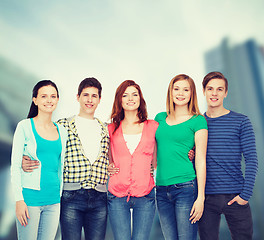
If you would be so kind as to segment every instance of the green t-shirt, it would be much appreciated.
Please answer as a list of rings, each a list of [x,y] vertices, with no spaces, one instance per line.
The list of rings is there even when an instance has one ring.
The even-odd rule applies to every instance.
[[[188,152],[194,147],[195,143],[195,132],[202,129],[207,129],[207,124],[206,120],[202,115],[194,116],[190,119],[182,123],[170,126],[166,122],[167,114],[166,112],[162,112],[156,115],[155,120],[160,124],[156,132],[157,150],[157,168],[156,185],[161,186],[166,186],[174,184],[183,183],[195,179],[196,175],[194,170],[193,163],[189,160],[188,156]]]

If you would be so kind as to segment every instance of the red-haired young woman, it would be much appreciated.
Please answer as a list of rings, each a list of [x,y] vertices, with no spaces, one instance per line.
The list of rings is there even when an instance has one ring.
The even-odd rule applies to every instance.
[[[117,88],[111,116],[112,123],[108,127],[110,138],[110,144],[111,148],[110,155],[110,163],[119,170],[110,175],[108,190],[108,208],[110,220],[115,240],[133,239],[144,240],[149,239],[152,224],[155,212],[155,203],[154,180],[151,174],[151,165],[155,156],[155,132],[159,124],[153,120],[147,120],[147,115],[146,104],[140,88],[138,84],[131,80],[126,80]],[[131,214],[130,209],[133,209],[132,218],[132,230],[131,227]]]

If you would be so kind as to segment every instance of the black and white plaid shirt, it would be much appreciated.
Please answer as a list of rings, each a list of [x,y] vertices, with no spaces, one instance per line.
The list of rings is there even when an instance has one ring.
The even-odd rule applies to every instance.
[[[108,158],[109,140],[109,136],[106,124],[95,118],[101,126],[101,137],[102,135],[100,150],[98,157],[95,162],[91,165],[89,159],[85,156],[81,141],[78,135],[75,122],[75,116],[61,119],[56,122],[62,125],[67,129],[68,133],[68,138],[66,146],[65,160],[64,167],[64,183],[80,183],[81,188],[91,188],[95,189],[97,184],[105,185],[108,179],[107,168],[109,163]]]

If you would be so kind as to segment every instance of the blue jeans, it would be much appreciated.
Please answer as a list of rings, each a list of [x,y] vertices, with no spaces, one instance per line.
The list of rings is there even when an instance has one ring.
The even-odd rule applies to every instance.
[[[82,228],[84,228],[85,238],[87,240],[103,240],[105,236],[107,220],[107,192],[99,192],[93,189],[82,189],[70,191],[64,189],[61,200],[61,215],[60,220],[61,226],[62,240],[80,240],[81,236]]]
[[[149,194],[142,197],[131,197],[127,203],[127,197],[119,198],[108,192],[108,207],[109,217],[113,233],[115,240],[145,240],[149,239],[150,234],[154,216],[155,214],[155,192],[153,188]],[[132,216],[132,232],[131,229],[131,214],[130,209],[133,209]]]
[[[219,240],[219,231],[221,215],[224,214],[231,234],[233,240],[248,240],[252,239],[253,233],[253,225],[250,206],[248,202],[246,205],[239,205],[236,201],[231,205],[227,205],[228,202],[239,194],[213,194],[211,195],[206,195],[205,200],[204,211],[202,217],[199,221],[198,224],[200,239],[203,240]]]
[[[60,209],[60,205],[59,203],[57,204],[48,205],[42,206],[28,206],[29,215],[30,219],[28,219],[28,225],[25,226],[27,227],[22,226],[18,220],[16,219],[17,230],[18,234],[18,239],[21,240],[37,240],[35,239],[42,240],[50,240],[55,239],[59,221]]]
[[[157,207],[159,215],[161,227],[164,236],[166,240],[197,240],[197,223],[191,224],[190,218],[190,214],[193,204],[196,199],[197,195],[197,187],[196,182],[197,181],[194,180],[183,183],[166,186],[156,186],[156,195]]]

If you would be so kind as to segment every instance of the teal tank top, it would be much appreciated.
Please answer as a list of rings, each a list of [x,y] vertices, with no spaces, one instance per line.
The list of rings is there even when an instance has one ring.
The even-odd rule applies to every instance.
[[[59,172],[61,161],[61,153],[62,149],[60,133],[58,139],[53,141],[51,140],[47,140],[41,137],[37,132],[34,123],[33,119],[31,117],[31,122],[32,128],[35,138],[37,147],[36,154],[42,165],[41,170],[40,186],[40,190],[36,190],[25,188],[23,188],[23,195],[25,203],[29,206],[39,206],[55,204],[60,202],[60,185]],[[59,133],[58,125],[54,123],[56,126]]]

